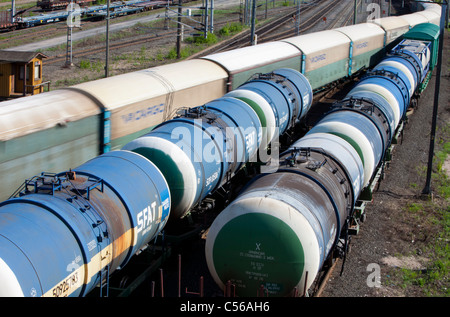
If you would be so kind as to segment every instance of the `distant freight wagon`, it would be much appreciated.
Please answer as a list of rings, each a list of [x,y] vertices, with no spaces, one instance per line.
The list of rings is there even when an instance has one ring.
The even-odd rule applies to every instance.
[[[37,1],[37,6],[44,10],[64,9],[72,2],[68,0],[39,0],[41,1]],[[97,0],[73,0],[73,4],[74,3],[81,5],[86,5],[94,2]]]

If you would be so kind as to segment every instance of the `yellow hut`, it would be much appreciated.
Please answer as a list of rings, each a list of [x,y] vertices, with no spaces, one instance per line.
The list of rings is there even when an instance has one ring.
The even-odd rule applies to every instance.
[[[49,84],[49,82],[43,82],[42,75],[43,59],[49,57],[44,54],[37,52],[28,52],[16,51],[0,50],[0,97],[6,98],[37,94],[43,92],[44,85]]]

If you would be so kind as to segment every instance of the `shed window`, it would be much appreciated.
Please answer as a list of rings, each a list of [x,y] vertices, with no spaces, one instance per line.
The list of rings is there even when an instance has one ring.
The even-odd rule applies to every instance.
[[[40,61],[36,61],[34,64],[34,78],[35,80],[39,80],[41,77],[41,72]]]
[[[21,65],[19,71],[19,80],[23,80],[24,78],[24,67],[25,66]]]

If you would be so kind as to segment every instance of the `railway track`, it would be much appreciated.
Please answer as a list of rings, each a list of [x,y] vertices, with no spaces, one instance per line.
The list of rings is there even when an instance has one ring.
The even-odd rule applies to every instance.
[[[246,46],[250,43],[250,39],[251,35],[249,30],[245,30],[232,38],[231,40],[221,42],[221,43],[203,51],[199,54],[194,55],[190,58],[194,58],[224,51],[241,47]],[[264,36],[268,34],[268,33],[272,33],[281,28],[291,21],[292,15],[296,13],[297,9],[296,8],[292,8],[284,13],[279,17],[267,23],[261,27],[257,29],[256,33],[258,34],[258,42],[265,42],[266,40]],[[316,1],[311,4],[319,5],[319,1]],[[313,7],[309,7],[305,10],[310,11]]]
[[[344,18],[345,19],[335,19],[330,26],[331,29],[338,27],[343,26],[349,25],[352,20],[354,14],[353,10],[353,4],[350,3],[346,8],[342,15]],[[356,6],[360,6],[362,0],[358,0]],[[341,22],[341,25],[338,25],[339,22]]]
[[[168,31],[161,35],[158,35],[154,37],[148,37],[130,40],[117,43],[110,44],[109,49],[113,50],[133,45],[136,45],[156,41],[161,39],[173,37],[176,33],[176,31]],[[73,52],[73,57],[81,57],[103,52],[107,49],[103,46],[104,47],[89,48],[85,49],[77,50]],[[66,60],[66,54],[59,54],[49,57],[46,61],[46,65],[57,63]]]
[[[331,1],[313,15],[300,23],[300,27],[301,33],[305,33],[321,22],[325,16],[326,17],[329,14],[339,5],[339,1]],[[275,33],[269,31],[262,34],[258,36],[260,42],[266,42],[276,40],[276,39],[289,37],[295,35],[294,30],[290,29],[291,30],[286,30],[281,32]],[[336,18],[335,21],[326,28],[330,29],[336,27],[339,21]],[[346,23],[349,19],[347,16]],[[302,11],[305,12],[305,10]]]
[[[295,35],[295,30],[292,28],[288,30],[279,30],[286,27],[287,24],[292,23],[292,17],[297,13],[297,8],[292,8],[281,16],[265,24],[256,30],[256,34],[258,35],[258,43],[262,43],[277,40]],[[300,28],[302,33],[306,32],[318,24],[322,19],[325,16],[334,10],[339,5],[339,1],[317,1],[310,3],[310,5],[301,11],[302,15],[313,10],[319,10],[310,17],[300,23]],[[191,58],[195,58],[221,52],[246,46],[250,43],[250,30],[245,30],[228,41],[224,41],[216,45],[190,57]],[[339,21],[335,21],[333,25],[327,28],[334,28]],[[351,16],[347,15],[345,21],[347,24]]]
[[[123,48],[125,47],[137,45],[169,38],[176,37],[178,31],[174,30],[166,30],[159,33],[152,37],[144,36],[137,38],[136,37],[130,40],[121,41],[116,43],[109,44],[109,49],[112,50]],[[107,49],[103,46],[100,47],[93,47],[84,49],[80,49],[73,52],[73,57],[81,57],[103,52]],[[46,59],[46,64],[52,64],[60,62],[66,59],[66,53],[52,56]],[[224,25],[229,22],[220,22],[216,23],[217,26]]]
[[[0,47],[4,47],[7,48],[15,46],[19,43],[24,44],[36,41],[36,39],[42,40],[48,38],[52,38],[61,35],[66,32],[67,28],[65,22],[58,22],[51,25],[46,25],[38,26],[31,28],[12,31],[8,33],[2,33],[0,41]]]
[[[292,21],[292,17],[296,12],[296,7],[285,10],[282,15],[267,23],[260,27],[257,31],[259,38],[259,42],[271,41],[275,38],[281,38],[292,35],[292,30],[277,32],[277,31]],[[250,37],[250,30],[245,30],[231,39],[220,43],[197,54],[190,56],[189,59],[207,55],[248,45]],[[135,45],[147,43],[176,36],[176,30],[169,30],[152,37],[141,37],[110,44],[109,49],[113,50]],[[323,2],[327,4],[310,18],[301,24],[301,29],[305,31],[318,23],[316,20],[333,10],[339,3],[335,1]],[[100,47],[93,47],[74,51],[72,55],[75,58],[81,57],[104,52],[107,49],[104,46]],[[65,61],[66,57],[65,53],[48,57],[45,63],[49,65]],[[319,6],[323,5],[321,1],[316,1],[302,11],[304,13],[313,10]],[[230,22],[230,21],[216,23],[216,27]]]
[[[48,27],[44,29],[33,30],[33,32],[29,32],[20,34],[16,34],[9,36],[11,37],[5,38],[0,40],[0,45],[11,43],[11,42],[19,40],[25,40],[30,38],[34,38],[37,36],[44,37],[48,35],[52,35],[56,32],[53,28],[49,29]]]

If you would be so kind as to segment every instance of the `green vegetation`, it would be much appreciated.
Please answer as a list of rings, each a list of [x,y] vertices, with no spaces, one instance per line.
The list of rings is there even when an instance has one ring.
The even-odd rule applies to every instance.
[[[234,22],[236,23],[227,23],[226,26],[225,26],[219,30],[219,34],[222,36],[231,36],[238,33],[242,31],[244,27],[243,26],[242,24],[238,23]]]
[[[450,153],[450,142],[445,142],[442,138],[439,145],[441,149],[437,152],[435,156],[436,171],[433,175],[433,178],[436,182],[439,195],[445,198],[450,198],[450,179],[447,175],[446,171],[443,169],[443,165],[446,159]],[[450,128],[448,125],[443,133],[450,134]]]
[[[81,60],[80,63],[80,68],[83,69],[88,69],[96,72],[99,73],[102,71],[104,71],[105,67],[103,63],[99,61],[92,62],[88,60]]]
[[[431,205],[422,214],[421,219],[432,225],[438,234],[430,240],[428,244],[421,251],[423,255],[430,259],[426,269],[422,270],[401,269],[398,273],[400,280],[400,286],[406,290],[415,287],[419,287],[424,296],[450,296],[450,287],[449,283],[450,273],[450,251],[448,242],[450,238],[450,209],[448,206],[444,209]]]
[[[449,159],[450,149],[450,124],[448,124],[438,132],[438,138],[433,165],[432,182],[434,197],[429,199],[418,199],[405,205],[403,222],[410,224],[412,229],[411,238],[416,244],[415,253],[429,260],[425,269],[420,270],[402,269],[395,269],[388,282],[404,289],[407,296],[411,293],[420,292],[420,296],[450,296],[450,251],[449,247],[450,235],[450,180],[444,167],[444,162]],[[416,170],[423,176],[427,172],[423,167]]]
[[[204,49],[238,33],[244,30],[244,26],[239,23],[235,22],[233,23],[228,23],[217,32],[218,35],[211,33],[207,34],[206,39],[202,34],[198,34],[195,36],[189,37],[184,40],[184,44],[180,51],[180,59],[186,58]],[[164,59],[172,60],[177,59],[177,51],[175,46],[164,57],[158,53],[157,60]]]

